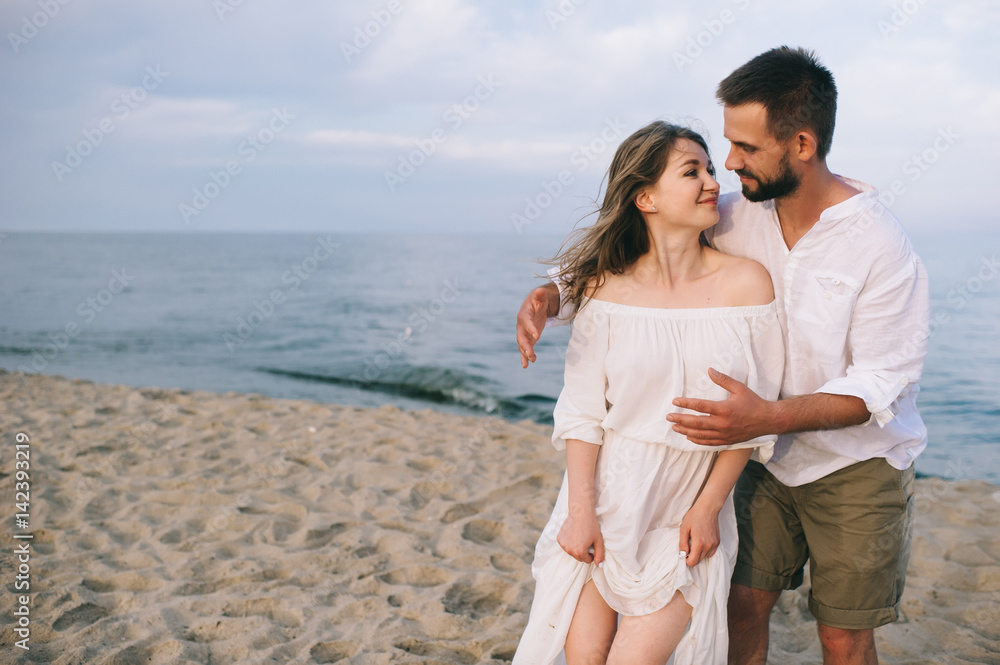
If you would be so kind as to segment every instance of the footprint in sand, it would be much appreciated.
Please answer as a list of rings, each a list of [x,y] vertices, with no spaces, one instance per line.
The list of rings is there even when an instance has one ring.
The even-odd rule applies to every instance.
[[[432,499],[440,495],[448,485],[443,483],[419,482],[410,490],[409,502],[410,506],[415,509],[420,509],[427,505]]]
[[[174,663],[183,650],[182,646],[177,641],[172,640],[152,645],[132,645],[115,654],[111,659],[107,661],[107,665],[165,665],[169,663]]]
[[[359,648],[358,643],[347,641],[339,641],[337,642],[324,642],[318,643],[310,649],[310,654],[314,662],[322,664],[329,663],[334,663],[344,659],[349,658],[356,654]]]
[[[451,576],[445,571],[436,568],[425,566],[412,566],[405,568],[397,569],[379,576],[380,581],[393,585],[406,585],[414,587],[430,587],[439,585],[449,580]]]
[[[491,556],[490,560],[492,565],[497,569],[503,572],[524,571],[525,562],[519,557],[510,553],[501,552]]]
[[[305,546],[306,549],[317,549],[325,546],[331,542],[335,538],[349,529],[359,525],[355,522],[343,522],[333,524],[326,529],[314,530],[307,531]]]
[[[231,577],[206,581],[200,581],[186,582],[175,589],[172,593],[172,595],[185,597],[190,596],[196,596],[209,595],[240,581],[240,578]]]
[[[159,542],[165,544],[177,544],[184,540],[188,536],[182,531],[177,529],[173,529],[164,534],[159,538]]]
[[[107,527],[107,532],[114,542],[126,549],[135,544],[150,537],[152,533],[152,529],[146,524],[139,522],[126,522],[119,525]]]
[[[493,651],[490,655],[493,660],[512,661],[518,645],[515,641],[514,643],[503,645],[496,648]]]
[[[100,606],[89,603],[84,603],[62,614],[53,624],[53,628],[57,631],[64,631],[78,624],[82,624],[88,626],[110,615],[111,611]]]
[[[228,602],[223,610],[223,615],[229,617],[243,617],[258,616],[266,618],[285,627],[295,628],[302,624],[302,611],[298,609],[285,609],[281,603],[271,598],[257,598],[255,599],[242,599]]]
[[[119,504],[113,498],[103,495],[99,495],[90,501],[84,509],[84,518],[89,522],[95,522],[112,517],[115,512],[119,508]]]
[[[473,504],[464,503],[455,505],[447,510],[441,519],[444,524],[449,524],[469,516],[477,514],[481,511]]]
[[[240,619],[228,619],[211,620],[193,626],[183,635],[183,639],[197,643],[207,643],[226,640],[236,637],[246,630],[246,622]]]
[[[404,641],[394,644],[395,647],[413,655],[440,659],[446,662],[470,664],[479,662],[480,653],[469,648],[451,646],[440,642],[424,642],[414,639]]]
[[[496,489],[488,494],[485,501],[489,503],[509,503],[514,500],[527,497],[533,499],[538,496],[539,491],[551,485],[551,478],[543,475],[534,475],[507,486]]]
[[[445,611],[451,614],[464,615],[473,619],[477,619],[496,614],[506,605],[512,587],[507,583],[494,578],[473,582],[459,582],[453,585],[448,589],[442,602],[444,606]]]
[[[44,529],[40,529],[32,532],[33,535],[31,547],[36,553],[44,555],[51,555],[56,551],[55,537],[53,533]]]
[[[479,544],[488,544],[495,540],[504,528],[503,523],[487,520],[480,519],[470,521],[465,525],[462,535],[463,539]]]
[[[100,593],[119,591],[145,591],[157,589],[162,586],[162,580],[137,574],[133,572],[123,572],[107,578],[85,578],[82,583],[85,588]]]
[[[284,520],[277,520],[272,523],[271,531],[274,542],[283,543],[287,541],[295,534],[301,530],[301,525],[297,523]]]

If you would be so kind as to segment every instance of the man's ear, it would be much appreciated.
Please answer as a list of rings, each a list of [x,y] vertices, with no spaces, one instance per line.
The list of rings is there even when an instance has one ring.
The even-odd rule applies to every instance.
[[[816,137],[812,132],[805,130],[801,130],[793,137],[792,154],[799,160],[803,162],[809,161],[813,156],[817,154],[818,146],[818,141]]]

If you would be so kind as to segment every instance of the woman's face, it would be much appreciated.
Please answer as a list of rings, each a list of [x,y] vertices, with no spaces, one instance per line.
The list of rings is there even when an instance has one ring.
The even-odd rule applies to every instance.
[[[646,212],[650,221],[660,220],[668,224],[695,228],[702,230],[716,224],[719,218],[718,205],[719,186],[714,177],[715,170],[705,150],[697,143],[688,139],[681,139],[676,142],[669,155],[667,165],[656,184],[644,192],[648,198],[648,206],[640,206],[648,211],[651,206],[656,212]]]

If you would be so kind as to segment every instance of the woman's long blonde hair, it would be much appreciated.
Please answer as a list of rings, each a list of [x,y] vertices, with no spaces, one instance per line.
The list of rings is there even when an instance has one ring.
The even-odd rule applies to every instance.
[[[621,274],[651,248],[648,229],[642,214],[635,204],[635,198],[644,188],[654,186],[666,168],[670,152],[678,140],[688,139],[698,144],[708,153],[708,146],[702,136],[688,128],[655,120],[626,138],[616,151],[607,175],[607,186],[603,200],[596,212],[598,218],[593,225],[574,231],[563,244],[557,256],[542,263],[561,267],[555,277],[564,283],[563,297],[579,307],[590,284],[596,288],[603,284],[606,273]]]

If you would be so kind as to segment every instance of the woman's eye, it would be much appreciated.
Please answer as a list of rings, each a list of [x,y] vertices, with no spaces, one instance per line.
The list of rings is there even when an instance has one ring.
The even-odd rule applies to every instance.
[[[691,170],[684,175],[689,176],[693,176],[697,175],[697,171],[695,170]]]

